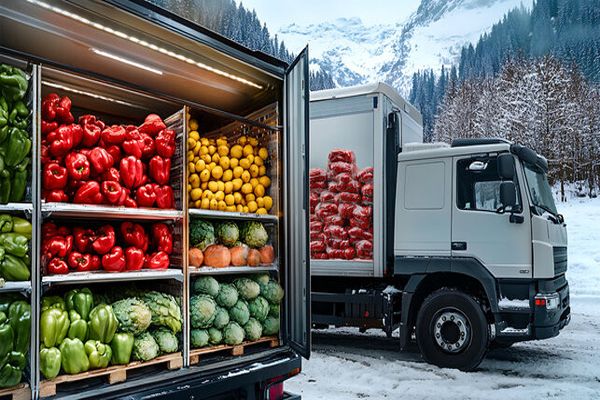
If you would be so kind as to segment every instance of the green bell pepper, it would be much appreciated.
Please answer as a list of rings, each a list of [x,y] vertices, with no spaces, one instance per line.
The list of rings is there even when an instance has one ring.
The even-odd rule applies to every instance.
[[[90,368],[94,369],[107,367],[112,357],[112,352],[111,347],[107,344],[102,343],[98,341],[93,340],[89,340],[85,343],[84,347],[89,360]]]
[[[9,126],[7,123],[7,125],[0,127],[0,144],[4,143],[8,137],[9,130]],[[2,158],[2,168],[0,171],[4,169],[4,162],[3,157],[1,157],[0,158]]]
[[[25,193],[27,185],[28,177],[29,173],[27,168],[31,160],[31,157],[25,157],[22,162],[17,165],[14,169],[12,179],[11,191],[9,199],[10,202],[19,202],[23,200]]]
[[[73,289],[66,293],[64,298],[67,311],[68,310],[75,310],[80,316],[82,320],[88,320],[91,309],[94,307],[94,300],[92,292],[87,288],[83,288],[81,289]]]
[[[61,367],[61,353],[59,349],[55,347],[47,348],[42,346],[40,353],[40,371],[46,379],[51,379],[55,378],[59,374]]]
[[[66,310],[66,306],[64,301],[62,297],[58,296],[46,296],[42,298],[41,309],[42,312],[48,309],[55,308],[62,310]]]
[[[27,133],[22,130],[15,127],[12,127],[9,131],[9,136],[6,142],[2,144],[5,153],[4,156],[4,161],[6,166],[12,167],[16,166],[23,161],[26,156],[30,154],[32,142]]]
[[[77,339],[71,339],[67,338],[61,343],[60,348],[62,369],[69,374],[75,374],[89,370],[90,366],[90,363],[83,344],[81,340]]]
[[[14,343],[14,350],[26,354],[28,351],[30,346],[31,324],[31,307],[28,302],[21,300],[12,303],[9,309],[9,320],[15,336]]]
[[[88,327],[87,322],[83,319],[81,317],[74,309],[69,312],[70,325],[68,333],[68,337],[72,339],[77,338],[83,342],[87,339]]]
[[[0,174],[0,203],[5,204],[9,202],[12,182],[10,172],[5,168]],[[0,151],[1,153],[1,146]]]
[[[4,248],[0,247],[0,276],[4,277],[7,281],[26,281],[30,279],[30,272],[29,268],[21,259],[14,256],[10,254],[6,254]]]
[[[14,228],[14,219],[11,215],[5,214],[1,214],[0,217],[0,233],[5,233],[12,232]]]
[[[112,364],[127,364],[130,362],[134,341],[134,335],[131,333],[116,333],[113,338],[110,344],[112,351],[112,358],[111,360]]]
[[[6,313],[0,311],[0,325],[4,324],[8,319],[7,315],[6,314]]]
[[[21,353],[16,352],[12,352],[9,354],[7,362],[0,368],[0,388],[5,388],[14,386],[21,382],[22,375],[25,364],[25,356]]]
[[[6,252],[20,258],[24,256],[29,250],[29,239],[24,235],[17,233],[11,232],[13,233],[0,233],[0,246],[3,247]]]
[[[13,345],[14,341],[14,331],[12,327],[8,322],[4,322],[0,327],[0,360],[9,354],[14,349]]]
[[[53,347],[62,343],[68,332],[70,326],[68,312],[57,308],[49,308],[42,312],[40,319],[40,338],[43,344],[47,347]]]
[[[13,302],[20,300],[23,300],[24,297],[19,294],[15,293],[6,293],[1,295],[0,296],[0,312],[5,312],[3,313],[8,314],[10,306]]]
[[[118,327],[118,322],[111,306],[106,304],[100,304],[91,310],[89,314],[88,331],[90,339],[99,341],[103,343],[110,343]]]
[[[18,233],[26,236],[30,238],[31,238],[32,232],[32,226],[31,222],[26,219],[14,216],[12,218],[12,232]]]
[[[23,99],[27,91],[29,85],[27,76],[21,69],[3,64],[0,67],[0,87],[3,98],[4,97],[10,101],[17,101]]]

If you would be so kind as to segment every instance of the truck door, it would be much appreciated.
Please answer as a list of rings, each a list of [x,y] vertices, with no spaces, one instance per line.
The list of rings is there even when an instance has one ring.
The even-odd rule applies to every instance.
[[[510,212],[502,213],[499,191],[501,181],[497,168],[497,154],[454,158],[454,195],[452,223],[452,257],[470,257],[478,260],[497,278],[523,278],[532,276],[531,227],[528,207],[522,207],[524,195],[519,189],[520,173],[513,178],[517,189],[517,201],[521,209],[517,214],[525,218],[510,218]]]
[[[308,151],[309,101],[309,90],[308,47],[306,47],[288,68],[284,82],[285,88],[284,122],[285,126],[284,143],[285,162],[284,187],[284,205],[286,214],[285,223],[287,263],[286,292],[287,311],[286,322],[286,330],[291,347],[306,358],[310,356],[310,291],[309,246],[307,239],[309,214],[308,209]]]

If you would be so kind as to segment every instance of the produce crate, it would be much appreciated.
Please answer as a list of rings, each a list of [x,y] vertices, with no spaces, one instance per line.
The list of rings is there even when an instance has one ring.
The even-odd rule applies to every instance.
[[[194,365],[199,363],[202,356],[209,354],[222,353],[223,355],[240,356],[244,354],[247,348],[252,347],[258,347],[258,345],[267,346],[270,348],[274,348],[279,346],[279,338],[274,336],[266,336],[254,341],[247,341],[235,346],[227,345],[220,345],[190,350],[190,365]]]
[[[28,385],[24,383],[23,383],[11,388],[0,389],[0,399],[25,400],[31,400],[31,391]]]
[[[72,375],[62,375],[50,380],[45,380],[40,382],[39,394],[41,398],[53,396],[57,394],[57,387],[63,384],[71,383],[101,377],[106,377],[109,384],[114,384],[126,381],[128,372],[139,368],[156,365],[164,366],[169,370],[180,369],[183,365],[183,360],[182,353],[176,353],[161,356],[149,361],[144,362],[138,361],[133,362],[126,365],[119,365],[97,370],[93,370],[78,374]]]

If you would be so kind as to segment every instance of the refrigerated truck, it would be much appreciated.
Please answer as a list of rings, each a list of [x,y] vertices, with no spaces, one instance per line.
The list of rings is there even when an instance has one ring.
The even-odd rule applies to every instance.
[[[565,275],[567,268],[567,239],[566,224],[556,208],[547,178],[548,162],[531,149],[500,139],[458,139],[449,144],[423,143],[422,119],[419,113],[388,85],[380,83],[361,87],[327,90],[311,93],[310,114],[310,167],[326,169],[330,150],[338,148],[355,152],[358,168],[373,166],[373,257],[369,260],[311,259],[312,287],[312,322],[316,328],[350,326],[362,329],[381,328],[390,336],[399,328],[400,347],[404,348],[415,339],[424,360],[440,366],[471,370],[479,364],[491,346],[509,346],[515,342],[549,338],[557,335],[570,321],[569,288]]]
[[[33,397],[41,397],[39,366],[39,334],[40,296],[49,288],[93,284],[102,285],[138,281],[152,287],[169,283],[182,302],[184,317],[182,356],[183,367],[175,370],[155,369],[131,376],[123,383],[114,384],[85,380],[73,382],[64,391],[60,385],[54,398],[220,398],[268,399],[299,398],[282,392],[283,381],[301,372],[301,357],[310,355],[309,264],[305,233],[308,221],[304,184],[307,178],[303,153],[308,131],[308,53],[307,48],[290,64],[244,47],[146,1],[112,0],[108,1],[9,0],[0,2],[0,61],[22,67],[32,75],[34,121],[33,128],[35,165],[40,165],[40,98],[53,90],[73,99],[75,117],[92,111],[108,122],[140,124],[148,113],[158,113],[177,131],[177,148],[171,171],[177,210],[127,209],[42,202],[40,198],[40,173],[35,167],[32,172],[33,213],[36,223],[32,253],[38,256],[41,220],[55,217],[73,220],[169,220],[173,223],[176,241],[171,268],[163,273],[144,271],[137,273],[49,276],[44,274],[38,257],[32,257],[32,336],[31,387]],[[209,218],[265,221],[270,227],[278,261],[269,271],[283,286],[286,295],[281,306],[281,324],[279,336],[272,346],[250,348],[241,356],[203,355],[200,364],[190,365],[190,335],[188,302],[192,272],[187,260],[187,224],[192,215]],[[271,164],[273,211],[267,216],[218,213],[204,210],[188,210],[186,146],[188,117],[186,113],[199,120],[203,132],[211,132],[235,123],[261,132],[273,157]]]

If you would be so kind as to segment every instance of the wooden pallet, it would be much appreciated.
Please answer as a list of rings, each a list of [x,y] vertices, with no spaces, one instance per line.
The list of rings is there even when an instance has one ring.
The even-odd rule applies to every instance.
[[[183,364],[183,358],[181,353],[175,353],[158,357],[152,360],[144,362],[140,361],[136,361],[125,365],[116,365],[103,369],[93,370],[78,374],[72,375],[61,375],[51,380],[45,380],[40,383],[40,387],[39,394],[42,398],[56,395],[57,391],[57,386],[67,383],[71,383],[88,379],[106,376],[109,384],[113,384],[123,382],[127,380],[127,375],[128,371],[153,365],[166,364],[167,369],[172,370],[182,368]]]
[[[208,354],[212,354],[221,352],[235,356],[240,356],[244,354],[245,348],[262,343],[268,343],[270,348],[279,347],[279,337],[269,336],[267,337],[263,337],[258,340],[244,342],[239,345],[232,346],[230,345],[220,345],[190,350],[190,365],[199,364],[201,356]]]
[[[0,399],[25,400],[31,400],[31,391],[28,384],[23,383],[11,388],[0,389]]]

